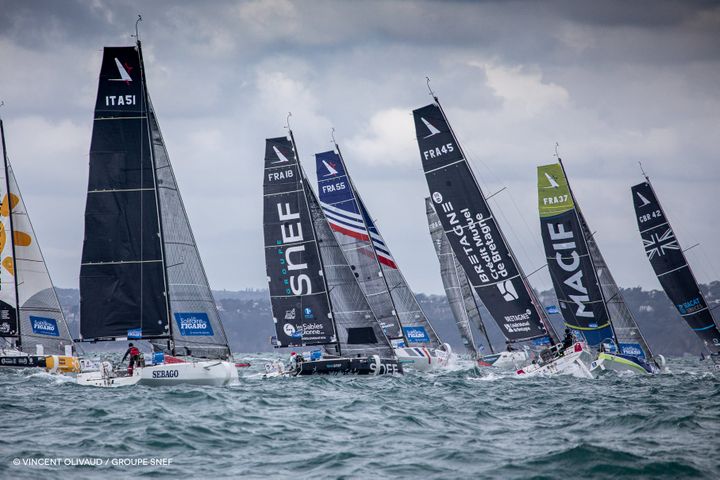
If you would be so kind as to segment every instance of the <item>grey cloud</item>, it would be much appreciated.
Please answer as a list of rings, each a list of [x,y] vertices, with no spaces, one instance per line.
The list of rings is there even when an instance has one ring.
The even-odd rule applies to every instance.
[[[10,152],[36,228],[57,283],[68,286],[77,284],[92,113],[102,46],[130,43],[136,14],[143,13],[141,29],[150,90],[210,279],[216,288],[262,287],[265,280],[260,223],[263,138],[281,135],[288,110],[306,169],[313,176],[313,152],[329,149],[329,129],[334,126],[355,180],[414,289],[435,292],[442,290],[425,222],[422,198],[427,194],[412,129],[411,109],[429,103],[424,76],[429,75],[488,193],[508,187],[496,200],[527,271],[544,262],[538,244],[535,165],[551,162],[554,142],[559,141],[582,205],[620,282],[627,285],[656,286],[633,223],[628,187],[639,179],[637,160],[647,165],[683,243],[702,242],[710,260],[701,262],[708,273],[720,264],[720,255],[711,248],[719,232],[713,205],[720,203],[715,135],[720,125],[718,82],[720,75],[720,11],[714,2],[492,2],[344,2],[332,1],[212,2],[0,1],[0,90]]]

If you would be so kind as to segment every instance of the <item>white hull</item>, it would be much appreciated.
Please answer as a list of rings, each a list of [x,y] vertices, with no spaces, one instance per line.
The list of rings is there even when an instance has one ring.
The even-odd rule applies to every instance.
[[[239,378],[235,365],[230,362],[215,360],[205,360],[201,361],[191,361],[180,363],[165,364],[134,368],[133,376],[118,376],[105,364],[99,371],[80,373],[76,377],[78,385],[102,387],[118,387],[134,385],[163,386],[172,386],[182,384],[221,386],[237,382]]]
[[[586,344],[582,342],[578,342],[564,351],[564,355],[554,358],[546,363],[542,364],[538,363],[531,364],[516,371],[516,375],[526,378],[529,377],[563,375],[570,375],[579,378],[595,378],[591,370],[592,356]]]
[[[481,366],[490,366],[502,369],[509,369],[516,370],[529,362],[529,357],[526,351],[505,351],[497,354],[485,355],[478,360],[478,364]]]
[[[423,347],[398,347],[394,348],[394,352],[397,359],[403,368],[410,368],[419,371],[428,371],[443,368],[447,368],[452,362],[454,355],[449,346],[445,345],[446,350],[435,349],[433,350]]]

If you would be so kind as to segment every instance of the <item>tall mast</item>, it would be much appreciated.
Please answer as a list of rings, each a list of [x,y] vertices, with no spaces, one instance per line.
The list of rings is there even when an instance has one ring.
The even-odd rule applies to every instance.
[[[365,231],[368,237],[369,241],[379,272],[389,296],[395,318],[400,328],[401,337],[407,347],[409,344],[404,332],[392,294],[381,264],[380,263],[373,239],[364,214],[368,212],[361,207],[362,203],[357,190],[348,171],[339,146],[335,140],[333,131],[332,137],[333,143],[347,178],[351,186],[352,192],[358,207]]]
[[[552,343],[555,344],[559,342],[559,338],[552,324],[547,317],[534,291],[530,285],[522,268],[504,234],[498,224],[497,230],[506,246],[509,254],[514,260],[524,286],[529,295],[531,301],[535,308]],[[430,88],[428,78],[428,88],[446,123],[453,137],[457,140],[457,137],[450,123],[438,98]],[[483,191],[479,188],[479,184],[472,168],[468,168],[470,174],[478,187],[478,191],[490,209],[489,205]],[[457,145],[463,158],[469,163],[468,159],[459,141],[457,141]],[[514,343],[514,341],[510,340],[509,341]]]
[[[141,42],[139,38],[138,23],[143,20],[139,14],[136,23],[136,43],[138,51],[142,94],[145,108],[147,136],[148,140],[155,199],[160,240],[162,265],[163,265],[163,280],[164,292],[168,330],[168,350],[174,354],[173,322],[170,305],[170,293],[169,289],[165,247],[165,240],[162,219],[156,171],[156,166],[150,122],[150,106],[149,95],[147,89],[141,46]],[[140,271],[141,285],[141,297],[142,295],[142,284],[143,276],[141,267]],[[142,311],[143,303],[141,299],[141,319],[143,318]],[[141,139],[140,145],[141,151],[143,143]],[[142,241],[141,243],[141,259],[142,257]],[[141,210],[143,203],[141,200],[140,205]],[[141,176],[143,170],[141,167]]]
[[[310,223],[317,246],[318,257],[321,268],[323,272],[322,279],[325,289],[326,294],[332,317],[331,316],[335,332],[337,353],[340,357],[342,353],[337,325],[335,321],[334,310],[332,304],[329,287],[326,280],[324,262],[320,252],[319,239],[316,231],[314,222],[307,198],[307,194],[313,194],[312,190],[308,193],[309,186],[306,175],[302,166],[292,130],[290,127],[289,120],[291,113],[288,113],[287,126],[293,150],[301,177],[305,201],[310,217]]]
[[[15,299],[15,308],[17,331],[16,347],[20,349],[22,344],[21,335],[21,323],[20,319],[18,285],[17,277],[15,243],[12,208],[12,195],[10,189],[8,159],[4,133],[4,127],[2,119],[0,117],[0,134],[3,152],[3,163],[7,195],[9,224],[10,230],[9,240],[11,243],[13,266],[11,274],[13,278]]]

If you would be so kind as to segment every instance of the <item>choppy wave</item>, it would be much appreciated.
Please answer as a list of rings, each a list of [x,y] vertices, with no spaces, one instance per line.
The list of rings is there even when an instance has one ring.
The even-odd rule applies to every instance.
[[[131,476],[155,478],[704,478],[719,478],[718,444],[720,436],[720,378],[692,360],[671,360],[671,373],[652,377],[621,378],[610,374],[594,381],[561,377],[520,380],[493,369],[475,370],[467,361],[446,372],[412,373],[396,378],[323,377],[262,379],[260,372],[269,355],[242,356],[254,364],[242,373],[240,384],[230,387],[199,387],[100,389],[78,386],[60,377],[32,371],[5,370],[0,372],[0,404],[2,424],[0,439],[0,478],[125,478]],[[170,465],[12,465],[14,459],[113,459],[170,458]]]

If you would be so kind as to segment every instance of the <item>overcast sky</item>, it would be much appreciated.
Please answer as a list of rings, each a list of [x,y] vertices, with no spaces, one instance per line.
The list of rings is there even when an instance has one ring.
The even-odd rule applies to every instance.
[[[266,286],[262,241],[262,170],[265,138],[283,135],[288,110],[304,167],[314,179],[314,153],[329,149],[332,126],[354,180],[414,291],[442,292],[438,263],[427,231],[423,199],[428,192],[421,168],[410,110],[430,103],[424,76],[429,76],[487,194],[508,188],[493,198],[493,206],[527,273],[544,264],[537,211],[536,165],[553,162],[554,144],[558,141],[573,188],[611,269],[621,285],[660,288],[643,251],[634,216],[629,187],[641,180],[638,162],[642,160],[683,246],[702,244],[687,253],[700,281],[718,280],[720,219],[720,7],[717,2],[609,1],[388,2],[290,1],[214,2],[0,0],[0,97],[10,158],[56,286],[78,286],[90,139],[102,46],[131,45],[136,13],[144,15],[141,27],[148,85],[212,288],[235,289]],[[530,278],[539,289],[551,286],[545,269]]]

